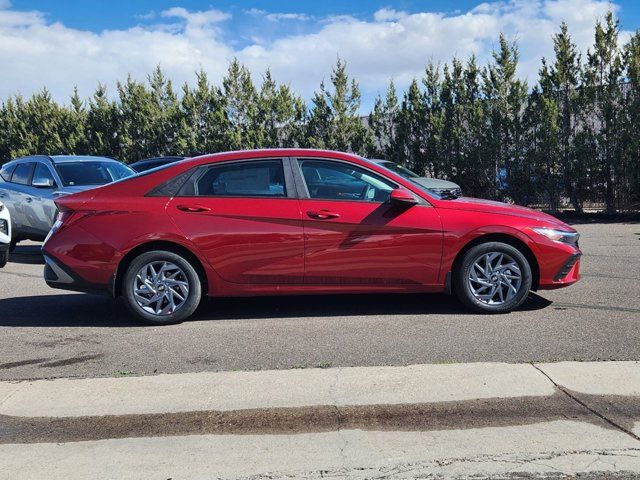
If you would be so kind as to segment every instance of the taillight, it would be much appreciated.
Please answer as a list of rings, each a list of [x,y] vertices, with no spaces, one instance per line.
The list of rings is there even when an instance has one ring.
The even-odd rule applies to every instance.
[[[53,234],[66,228],[77,222],[79,220],[91,214],[88,212],[83,212],[68,210],[58,212],[56,219],[53,225],[46,238],[44,243],[46,243]]]

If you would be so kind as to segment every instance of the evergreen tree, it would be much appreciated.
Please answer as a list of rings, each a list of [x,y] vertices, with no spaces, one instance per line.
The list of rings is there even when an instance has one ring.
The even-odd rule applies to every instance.
[[[314,94],[312,111],[311,111],[307,133],[307,143],[312,146],[343,151],[349,151],[363,154],[369,149],[372,141],[369,133],[359,115],[361,97],[358,84],[355,80],[350,80],[346,71],[346,64],[339,59],[332,72],[331,78],[332,90],[326,89],[323,81],[319,91]]]
[[[394,83],[392,80],[388,86],[384,100],[379,96],[376,98],[373,110],[369,116],[368,123],[375,139],[372,143],[368,153],[370,157],[377,158],[383,158],[395,161],[401,161],[404,159],[398,157],[397,136],[396,125],[398,121],[399,107],[397,95]]]
[[[186,83],[183,87],[183,93],[181,103],[181,112],[178,130],[178,138],[179,146],[177,153],[188,156],[225,151],[230,149],[229,140],[229,123],[226,110],[226,103],[219,88],[211,85],[205,72],[201,70],[196,75],[197,80],[196,85],[193,89]]]
[[[640,205],[640,136],[638,126],[640,122],[640,30],[633,35],[625,46],[624,51],[625,76],[628,82],[623,110],[625,114],[624,123],[624,139],[623,143],[625,147],[624,156],[626,165],[627,179],[626,186],[628,190],[627,195],[628,203]]]
[[[24,152],[27,154],[37,154],[50,155],[61,154],[65,152],[65,148],[61,137],[62,129],[63,115],[62,110],[58,104],[52,100],[50,92],[45,88],[42,91],[33,95],[24,105],[26,120],[27,118],[27,138],[24,146],[29,148]]]
[[[622,53],[618,47],[619,24],[610,11],[606,16],[604,23],[597,21],[595,32],[595,42],[593,48],[587,55],[587,64],[585,68],[582,92],[582,119],[586,134],[589,138],[589,144],[594,146],[600,184],[594,186],[603,193],[607,212],[612,213],[616,211],[616,181],[619,176],[624,175],[623,152],[623,113],[621,88],[623,69]]]
[[[86,122],[87,149],[87,153],[91,155],[106,156],[122,159],[122,153],[119,142],[118,129],[119,122],[118,117],[118,109],[115,103],[108,98],[106,87],[99,84],[89,103]]]
[[[492,159],[484,155],[483,138],[486,128],[486,104],[482,92],[481,77],[482,73],[477,64],[475,56],[471,56],[465,65],[464,76],[464,87],[458,101],[462,104],[462,126],[461,139],[462,147],[461,162],[457,167],[453,179],[460,184],[464,192],[470,195],[481,196],[494,189],[495,179]]]
[[[516,201],[525,203],[530,190],[530,177],[527,166],[524,162],[523,114],[527,91],[527,87],[525,83],[516,77],[519,52],[515,43],[510,43],[503,34],[499,34],[499,51],[493,52],[493,60],[489,65],[484,74],[484,89],[487,102],[487,116],[488,126],[484,140],[486,148],[485,154],[494,159],[494,165],[495,179],[502,175],[506,180],[506,188],[511,197]]]
[[[420,175],[424,175],[427,169],[427,155],[426,151],[427,129],[427,114],[425,110],[425,103],[421,92],[417,80],[413,79],[408,89],[404,94],[399,113],[397,127],[398,147],[401,154],[399,158],[401,162]]]
[[[267,148],[292,147],[298,146],[302,139],[306,114],[306,108],[302,99],[294,95],[288,85],[277,85],[272,76],[271,71],[267,70],[264,76],[258,99],[259,120],[261,125],[261,129],[264,133],[264,142],[263,146]]]
[[[70,154],[86,154],[88,150],[87,125],[88,116],[87,111],[76,87],[70,101],[70,105],[63,110],[63,118],[61,127],[62,131],[61,133],[64,151]]]
[[[577,121],[578,90],[581,74],[580,56],[577,47],[570,37],[567,24],[562,22],[559,33],[553,37],[555,58],[550,68],[541,70],[540,81],[548,103],[552,97],[557,103],[558,117],[556,121],[559,129],[558,147],[559,151],[558,165],[551,164],[549,168],[550,173],[557,171],[562,178],[566,192],[575,210],[581,212],[582,207],[578,195],[578,191],[584,191],[583,183],[586,179],[581,178],[579,174],[580,170],[585,165],[578,165],[581,160],[577,157],[574,140]],[[547,160],[552,163],[552,158]],[[556,194],[551,192],[552,196]]]
[[[252,80],[249,70],[238,62],[235,58],[230,64],[227,74],[223,80],[224,97],[226,104],[226,110],[229,123],[229,148],[233,150],[261,148],[264,146],[264,131],[259,119],[258,94]]]

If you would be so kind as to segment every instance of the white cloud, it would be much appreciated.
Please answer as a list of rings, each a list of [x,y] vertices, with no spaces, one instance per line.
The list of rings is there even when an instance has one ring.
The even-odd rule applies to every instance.
[[[283,20],[288,21],[292,20],[301,21],[306,21],[311,20],[311,16],[301,13],[270,13],[265,16],[265,18],[270,21],[281,21]]]
[[[174,7],[167,10],[163,11],[161,15],[166,18],[179,18],[184,20],[189,24],[195,26],[206,26],[224,21],[230,19],[232,15],[218,10],[214,10],[191,12],[182,7]]]
[[[59,23],[52,23],[40,12],[22,12],[8,8],[0,9],[0,63],[3,67],[3,80],[0,84],[0,99],[17,92],[27,95],[47,85],[57,99],[66,99],[76,83],[82,95],[89,95],[100,81],[113,89],[116,80],[125,78],[128,73],[142,80],[158,63],[176,83],[194,80],[194,71],[203,67],[214,81],[220,81],[230,59],[236,56],[249,67],[258,79],[268,66],[278,80],[290,83],[297,90],[308,98],[323,79],[327,79],[338,56],[347,61],[350,73],[358,79],[368,96],[384,89],[390,77],[403,87],[415,76],[421,76],[429,59],[438,62],[449,61],[454,55],[463,58],[474,52],[482,62],[487,60],[501,30],[517,41],[521,50],[520,74],[531,82],[535,80],[542,56],[553,56],[552,37],[562,20],[567,21],[573,37],[584,52],[593,42],[594,21],[616,5],[602,0],[513,0],[484,3],[469,11],[452,14],[428,12],[409,13],[388,8],[379,10],[367,21],[349,16],[328,17],[314,22],[312,32],[294,34],[287,32],[274,39],[262,35],[237,48],[231,16],[221,10],[191,11],[178,6],[160,13],[156,25],[95,33],[71,28]],[[243,12],[265,21],[304,20],[308,26],[313,25],[304,14],[274,13],[253,9]]]
[[[271,13],[265,10],[256,8],[253,8],[242,11],[246,14],[255,17],[262,17],[269,21],[273,22],[286,21],[307,21],[312,20],[312,16],[302,13]]]

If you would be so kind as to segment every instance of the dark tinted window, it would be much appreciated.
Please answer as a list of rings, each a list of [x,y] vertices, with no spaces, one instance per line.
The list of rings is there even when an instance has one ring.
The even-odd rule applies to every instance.
[[[16,166],[11,179],[12,184],[13,183],[27,185],[29,184],[31,173],[33,169],[34,163],[21,163]]]
[[[300,165],[310,198],[319,199],[383,202],[388,200],[390,192],[395,188],[394,184],[367,170],[344,163],[328,161],[308,160],[302,160]]]
[[[10,181],[12,172],[15,168],[15,164],[8,166],[6,165],[0,169],[0,177],[2,177],[2,179],[6,181]]]
[[[58,163],[56,167],[61,178],[65,186],[79,186],[102,185],[134,175],[135,173],[132,169],[119,162],[111,161],[85,161],[83,162],[70,162]]]
[[[281,160],[272,160],[268,161],[243,162],[226,165],[211,166],[196,174],[194,180],[190,181],[183,190],[185,195],[206,196],[249,196],[282,197],[287,196],[285,183],[283,166]]]
[[[36,164],[32,180],[32,184],[37,181],[50,180],[50,185],[55,186],[55,181],[53,176],[49,168],[45,164],[41,163],[36,163]]]

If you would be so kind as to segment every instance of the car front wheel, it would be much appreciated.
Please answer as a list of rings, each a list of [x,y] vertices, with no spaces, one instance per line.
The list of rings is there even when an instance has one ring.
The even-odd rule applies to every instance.
[[[193,265],[187,260],[174,252],[164,251],[153,251],[144,253],[135,258],[128,267],[123,280],[122,291],[128,308],[137,318],[145,323],[157,325],[164,325],[182,322],[194,313],[200,302],[202,291],[200,279]]]
[[[530,290],[532,282],[531,268],[525,256],[517,249],[511,245],[499,242],[489,242],[472,247],[465,253],[454,275],[454,285],[455,293],[463,304],[473,310],[483,313],[505,313],[514,310],[524,302]]]

